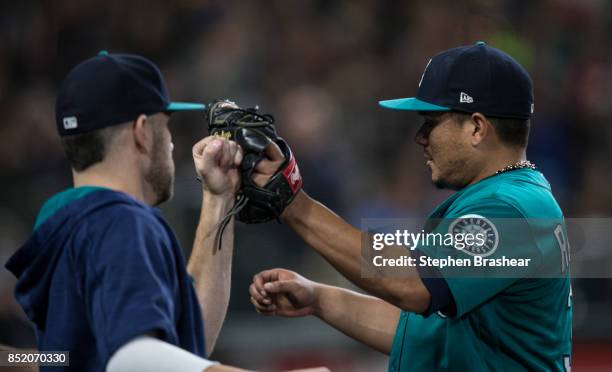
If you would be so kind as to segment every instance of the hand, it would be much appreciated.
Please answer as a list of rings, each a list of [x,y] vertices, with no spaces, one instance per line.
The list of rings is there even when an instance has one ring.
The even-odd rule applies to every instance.
[[[276,315],[288,317],[298,317],[315,314],[318,298],[319,284],[309,280],[292,271],[281,269],[274,269],[264,271],[254,276],[253,281],[249,288],[249,292],[251,296],[251,301],[259,313],[265,315]]]
[[[203,184],[204,189],[215,195],[235,195],[239,188],[240,184],[240,174],[237,167],[242,160],[242,152],[239,146],[233,141],[214,136],[208,136],[194,145],[192,151],[196,171]]]
[[[271,176],[273,176],[284,162],[285,158],[281,150],[276,143],[270,142],[265,150],[266,157],[263,159],[255,166],[252,178],[254,183],[258,186],[263,187],[267,183]]]

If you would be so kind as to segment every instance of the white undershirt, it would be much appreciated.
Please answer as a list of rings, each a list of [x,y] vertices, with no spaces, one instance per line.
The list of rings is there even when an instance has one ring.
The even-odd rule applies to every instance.
[[[134,339],[120,347],[112,356],[109,361],[106,368],[106,372],[172,372],[176,371],[195,372],[201,372],[218,363],[197,356],[178,347],[150,336],[142,336]]]

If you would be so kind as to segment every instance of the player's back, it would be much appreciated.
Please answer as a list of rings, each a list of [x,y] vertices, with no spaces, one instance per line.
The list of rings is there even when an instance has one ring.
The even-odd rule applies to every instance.
[[[110,356],[121,346],[133,338],[145,334],[154,334],[168,342],[200,355],[204,354],[203,325],[197,299],[185,270],[181,250],[171,231],[153,209],[122,193],[100,188],[77,188],[58,194],[44,205],[32,236],[6,265],[18,278],[15,294],[28,317],[35,324],[39,351],[69,351],[69,367],[53,367],[53,370],[78,371],[103,371]]]
[[[96,340],[88,324],[88,310],[82,296],[83,287],[77,278],[87,269],[77,267],[74,263],[74,247],[85,250],[89,248],[88,242],[102,237],[98,236],[86,236],[84,227],[90,222],[90,212],[100,206],[89,194],[100,189],[87,187],[79,190],[71,189],[55,195],[43,205],[30,238],[10,260],[7,266],[19,279],[15,292],[17,299],[30,319],[35,325],[38,347],[42,351],[69,351],[69,366],[55,369],[98,371],[105,364],[95,350]]]

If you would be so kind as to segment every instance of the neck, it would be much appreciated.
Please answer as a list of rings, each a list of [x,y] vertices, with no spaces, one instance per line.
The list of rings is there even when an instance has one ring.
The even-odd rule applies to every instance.
[[[122,192],[131,196],[147,204],[152,204],[146,194],[143,182],[134,177],[127,176],[134,173],[132,172],[127,172],[122,174],[118,174],[115,172],[103,171],[101,165],[95,165],[82,172],[75,172],[73,169],[73,181],[74,187],[89,186],[95,186],[107,188],[113,190]]]
[[[493,175],[498,171],[502,169],[507,166],[514,164],[520,161],[526,161],[526,153],[525,149],[521,149],[517,150],[506,151],[495,155],[490,156],[491,161],[486,162],[485,164],[474,178],[468,185],[471,185],[478,182],[483,179],[489,177]]]

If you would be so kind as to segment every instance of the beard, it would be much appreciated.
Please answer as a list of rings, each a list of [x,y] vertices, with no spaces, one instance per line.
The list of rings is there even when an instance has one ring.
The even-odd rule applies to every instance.
[[[165,155],[167,151],[167,146],[164,146],[161,134],[156,132],[153,142],[151,160],[151,167],[144,177],[145,181],[149,184],[156,197],[156,201],[152,205],[158,205],[171,199],[173,195],[174,183],[174,170],[172,166],[172,160],[168,161]]]
[[[456,158],[454,159],[444,161],[442,165],[438,170],[439,174],[437,178],[431,181],[437,189],[459,190],[467,186],[464,173],[469,168],[467,159],[461,158]]]
[[[438,189],[443,189],[452,190],[456,191],[462,189],[464,186],[451,183],[443,179],[439,179],[431,183]]]

